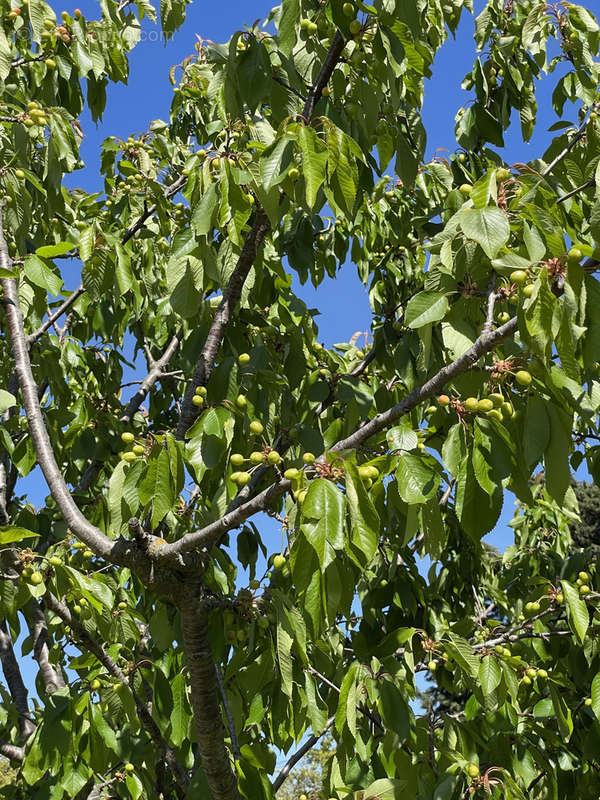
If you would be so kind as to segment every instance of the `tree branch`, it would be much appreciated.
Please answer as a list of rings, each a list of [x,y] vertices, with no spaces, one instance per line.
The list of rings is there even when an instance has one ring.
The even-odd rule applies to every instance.
[[[0,280],[3,291],[3,297],[12,344],[12,351],[25,410],[38,461],[50,490],[67,524],[77,536],[99,555],[108,558],[113,556],[116,543],[111,540],[85,518],[76,505],[65,483],[57,463],[41,412],[36,385],[33,375],[19,302],[16,279],[5,278]],[[10,264],[2,229],[0,211],[0,266],[5,267]]]
[[[597,184],[594,178],[577,187],[565,194],[558,197],[555,203],[561,203],[569,199],[585,189],[593,187]]]
[[[482,331],[482,335],[490,334],[493,328],[495,303],[497,298],[495,291],[495,273],[492,272],[487,292],[487,309],[485,322]]]
[[[345,46],[345,42],[341,34],[338,29],[333,39],[320,71],[315,82],[309,91],[302,113],[302,115],[307,122],[310,121],[316,104],[321,97],[322,91],[328,82]]]
[[[120,418],[121,422],[126,423],[130,422],[150,390],[163,374],[164,369],[176,351],[183,337],[183,332],[181,328],[171,339],[160,358],[152,361],[150,369],[147,375],[143,380],[138,390],[129,401]]]
[[[213,371],[216,358],[224,337],[226,328],[233,312],[240,299],[244,283],[253,265],[260,247],[270,228],[270,223],[262,210],[258,210],[252,227],[246,236],[242,250],[214,318],[209,331],[192,379],[187,388],[175,437],[181,441],[199,413],[192,401],[197,387],[206,385]]]
[[[466,352],[453,362],[445,366],[422,386],[418,387],[399,403],[365,423],[353,433],[330,448],[330,452],[338,452],[355,449],[371,437],[388,427],[425,400],[439,393],[445,384],[467,371],[471,367],[483,356],[495,348],[499,342],[516,332],[519,324],[516,317],[488,334],[482,334]],[[159,559],[171,560],[175,556],[202,547],[208,546],[229,531],[241,525],[247,518],[264,509],[291,488],[291,481],[283,479],[273,484],[250,500],[244,503],[214,522],[197,531],[189,533],[178,540],[163,546],[158,555]]]
[[[231,759],[224,742],[225,733],[218,701],[218,687],[217,676],[210,646],[208,623],[208,614],[197,599],[191,600],[187,595],[180,607],[182,618],[183,639],[190,679],[191,701],[196,727],[200,759],[212,796],[212,800],[241,800],[237,785],[237,780],[232,768]]]
[[[273,782],[273,791],[276,793],[288,776],[291,770],[303,757],[322,737],[333,725],[336,717],[332,717],[328,719],[322,732],[318,734],[312,734],[302,746],[290,757]]]
[[[38,329],[26,337],[27,346],[29,347],[39,339],[77,300],[85,291],[83,284],[80,284],[72,293],[52,314],[50,314]]]
[[[38,664],[43,684],[47,693],[51,694],[65,686],[65,682],[59,666],[58,670],[50,661],[49,655],[51,644],[46,621],[42,607],[33,599],[28,605],[25,616],[32,640],[34,657]]]
[[[128,684],[127,677],[116,663],[99,642],[94,639],[77,619],[72,616],[67,606],[47,590],[43,598],[44,604],[66,624],[70,627],[75,638],[83,645],[85,649],[92,653],[105,668],[109,674],[121,683]],[[171,769],[178,785],[185,795],[189,784],[189,780],[186,772],[179,762],[173,750],[165,740],[152,716],[150,709],[142,701],[135,691],[132,685],[130,687],[141,722],[159,752]]]
[[[234,760],[235,761],[239,760],[240,754],[239,745],[235,728],[235,721],[227,698],[226,691],[220,666],[215,664],[216,677],[228,725],[230,735],[231,747]]]
[[[6,620],[1,620],[0,625],[0,660],[5,678],[19,716],[19,728],[21,739],[25,742],[35,729],[35,725],[30,718],[30,713],[27,688],[24,683],[18,663],[13,650],[12,641],[7,629]]]
[[[13,745],[0,740],[0,755],[1,755],[10,760],[20,763],[24,760],[25,752],[25,748]]]
[[[125,245],[139,230],[143,228],[147,219],[153,215],[157,208],[157,204],[153,204],[151,207],[147,208],[137,220],[125,232],[121,240],[121,244]],[[169,186],[165,188],[164,194],[166,198],[169,198],[177,193],[187,183],[187,177],[182,175]]]

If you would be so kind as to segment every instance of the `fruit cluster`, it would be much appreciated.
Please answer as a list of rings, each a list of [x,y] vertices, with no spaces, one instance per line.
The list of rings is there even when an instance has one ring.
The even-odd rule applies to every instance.
[[[132,448],[126,451],[121,454],[121,460],[129,463],[134,461],[146,452],[146,447],[142,444],[136,441],[135,435],[131,431],[126,431],[121,434],[121,441]]]
[[[511,402],[500,392],[493,392],[485,397],[479,398],[472,396],[463,400],[443,394],[437,398],[438,405],[442,407],[450,407],[462,417],[466,414],[482,414],[499,422],[515,417],[516,412]],[[530,384],[531,378],[529,373],[522,375],[520,371],[514,376],[518,383],[525,386],[528,377]],[[427,409],[427,413],[432,413],[436,408],[432,406]]]

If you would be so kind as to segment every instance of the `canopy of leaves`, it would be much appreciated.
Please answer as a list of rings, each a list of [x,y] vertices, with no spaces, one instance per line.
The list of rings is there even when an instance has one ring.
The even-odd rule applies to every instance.
[[[322,799],[597,798],[600,781],[600,658],[597,641],[600,580],[584,552],[572,550],[569,527],[580,519],[571,474],[584,463],[594,482],[600,475],[600,287],[594,275],[600,240],[599,26],[592,12],[576,4],[489,0],[474,19],[474,65],[462,83],[471,99],[456,115],[457,152],[428,162],[421,112],[425,79],[435,75],[435,54],[473,8],[469,0],[383,0],[374,4],[283,0],[263,25],[240,30],[224,45],[200,40],[193,55],[174,68],[172,113],[139,136],[103,142],[100,192],[71,189],[81,166],[81,110],[100,118],[113,81],[125,82],[143,17],[156,18],[149,1],[104,0],[97,20],[56,12],[43,0],[16,5],[0,2],[1,299],[0,374],[0,752],[17,771],[6,798],[192,798],[273,800],[298,752],[330,730],[334,744],[322,776]],[[293,291],[294,279],[316,285],[353,267],[367,289],[373,318],[366,348],[354,340],[327,349],[319,343],[316,315]],[[556,121],[546,150],[528,163],[505,164],[498,151],[513,119],[525,141],[535,132],[538,81],[550,84]],[[502,555],[481,542],[498,522],[508,491],[517,497],[513,545]],[[452,714],[421,709],[416,700],[422,674],[460,702]],[[42,508],[29,503],[22,482],[39,465],[50,490]],[[184,19],[184,0],[161,2],[160,23],[169,37]],[[265,512],[282,525],[282,553],[266,549]],[[123,370],[140,354],[148,366],[130,397]],[[38,666],[33,704],[19,666],[31,654]],[[73,257],[81,267],[81,285],[70,284]],[[292,757],[277,774],[277,753]]]

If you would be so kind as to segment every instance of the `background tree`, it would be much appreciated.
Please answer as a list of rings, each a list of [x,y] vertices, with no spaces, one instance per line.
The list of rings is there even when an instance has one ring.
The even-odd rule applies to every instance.
[[[105,0],[99,21],[63,11],[60,22],[45,0],[31,0],[17,8],[4,1],[0,36],[2,213],[0,224],[1,327],[0,398],[1,687],[0,752],[18,771],[5,796],[45,799],[120,797],[273,799],[294,763],[330,730],[334,743],[324,771],[322,797],[438,798],[598,798],[600,763],[600,660],[597,643],[599,580],[582,552],[572,553],[569,526],[578,511],[570,473],[583,462],[597,479],[600,339],[599,285],[593,274],[600,229],[596,176],[600,147],[597,107],[599,27],[592,13],[579,5],[490,0],[475,20],[475,64],[463,83],[473,96],[457,114],[457,152],[424,161],[423,88],[440,46],[472,6],[463,0],[363,3],[285,0],[265,22],[239,31],[223,46],[202,40],[172,73],[175,86],[171,116],[137,137],[105,140],[101,155],[104,193],[70,189],[80,162],[80,115],[85,102],[98,119],[111,81],[125,81],[142,16],[155,17],[150,3]],[[316,285],[353,262],[368,291],[374,320],[368,353],[349,342],[327,350],[319,343],[315,314],[294,294],[292,275]],[[525,141],[535,130],[537,80],[552,82],[552,106],[560,119],[568,101],[578,122],[558,119],[546,150],[528,163],[506,165],[497,151],[514,117]],[[420,672],[465,700],[453,716],[419,712],[414,702]],[[501,555],[481,542],[497,523],[508,489],[518,498],[514,545]],[[33,508],[20,483],[38,464],[50,491],[44,506]],[[124,393],[123,366],[142,355],[148,367],[131,397]],[[160,7],[162,30],[170,36],[183,19],[185,3],[171,0]],[[19,654],[32,654],[38,667],[33,704]],[[264,513],[281,524],[281,547],[264,537]],[[70,284],[74,256],[81,262],[81,285]],[[276,752],[290,755],[276,775]]]

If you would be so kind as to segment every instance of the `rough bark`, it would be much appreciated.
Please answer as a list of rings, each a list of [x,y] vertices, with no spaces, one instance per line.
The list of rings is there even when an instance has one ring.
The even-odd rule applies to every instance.
[[[197,601],[192,601],[188,598],[183,601],[181,609],[184,644],[189,674],[191,693],[191,700],[197,733],[199,753],[202,767],[212,794],[212,800],[241,800],[230,754],[224,743],[225,732],[218,700],[219,691],[215,667],[210,646],[207,610]]]
[[[19,728],[21,739],[25,742],[35,729],[35,725],[29,717],[30,712],[28,700],[28,695],[13,648],[10,634],[5,619],[0,624],[0,659],[5,679],[19,715]]]

